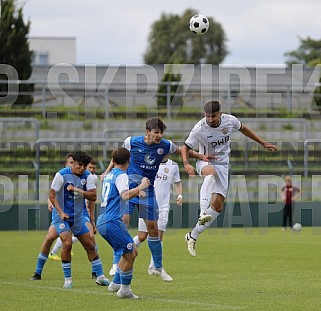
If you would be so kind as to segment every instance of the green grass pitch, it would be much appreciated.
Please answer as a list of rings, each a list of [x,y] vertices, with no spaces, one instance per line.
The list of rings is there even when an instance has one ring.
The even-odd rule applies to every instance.
[[[84,251],[79,243],[75,244],[73,250],[74,254],[72,262],[73,289],[62,289],[63,275],[60,262],[48,260],[45,266],[41,281],[29,281],[34,272],[40,245],[45,235],[45,231],[0,232],[1,257],[0,262],[0,292],[1,310],[140,310],[274,310],[321,310],[321,238],[319,228],[305,228],[299,233],[288,231],[282,232],[280,228],[248,228],[219,229],[212,228],[201,235],[196,245],[197,257],[192,257],[188,254],[184,240],[186,229],[168,230],[164,239],[164,268],[175,280],[171,283],[167,283],[154,276],[149,276],[147,272],[150,256],[146,241],[139,249],[139,255],[136,261],[132,288],[133,292],[139,296],[138,300],[118,299],[114,293],[109,293],[106,287],[96,286],[91,277],[91,268]],[[111,247],[98,235],[96,235],[100,256],[103,262],[105,274],[109,271],[112,260]],[[130,231],[135,234],[135,230]]]

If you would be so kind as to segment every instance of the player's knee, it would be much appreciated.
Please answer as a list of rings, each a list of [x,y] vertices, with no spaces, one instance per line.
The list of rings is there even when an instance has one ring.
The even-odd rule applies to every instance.
[[[49,243],[51,245],[57,237],[58,236],[48,235],[47,234],[45,241],[45,242],[48,246]]]
[[[211,208],[215,211],[219,213],[221,213],[223,209],[223,204],[217,204],[214,202],[215,203],[211,203]]]
[[[214,166],[210,165],[207,165],[203,167],[201,171],[201,174],[203,177],[210,176],[214,177],[216,174],[216,172]]]
[[[72,246],[72,241],[71,239],[69,240],[62,241],[63,247],[64,249],[69,251],[70,250],[71,252]]]
[[[128,262],[132,263],[136,260],[135,259],[138,255],[137,249],[135,247],[131,253],[126,253],[128,254],[124,255],[127,261]]]
[[[156,227],[151,227],[153,228],[149,228],[148,233],[149,236],[154,237],[158,236],[158,228]]]
[[[138,237],[138,238],[141,243],[145,241],[148,235],[148,233],[146,232],[139,232]]]

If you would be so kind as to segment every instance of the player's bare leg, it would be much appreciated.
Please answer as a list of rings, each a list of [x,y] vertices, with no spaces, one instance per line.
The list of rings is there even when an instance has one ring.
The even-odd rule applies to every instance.
[[[78,238],[87,253],[87,256],[92,266],[92,272],[97,276],[96,280],[96,284],[99,285],[103,286],[107,286],[111,283],[110,282],[105,276],[103,272],[102,262],[101,261],[98,254],[90,232],[87,232],[87,233],[80,235]]]

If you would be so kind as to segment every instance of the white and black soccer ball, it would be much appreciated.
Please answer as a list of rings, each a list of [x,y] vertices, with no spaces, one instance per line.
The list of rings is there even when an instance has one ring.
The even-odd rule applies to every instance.
[[[300,223],[296,223],[292,226],[292,230],[295,231],[300,231],[302,229],[302,225]]]
[[[189,25],[190,30],[194,33],[198,35],[204,34],[208,31],[209,27],[209,20],[205,16],[198,14],[191,17]]]

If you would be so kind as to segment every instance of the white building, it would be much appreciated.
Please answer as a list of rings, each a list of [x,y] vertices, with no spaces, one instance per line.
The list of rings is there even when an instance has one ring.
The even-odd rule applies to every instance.
[[[53,65],[59,63],[63,63],[76,64],[76,37],[29,37],[29,44],[30,50],[34,51],[32,65]]]

